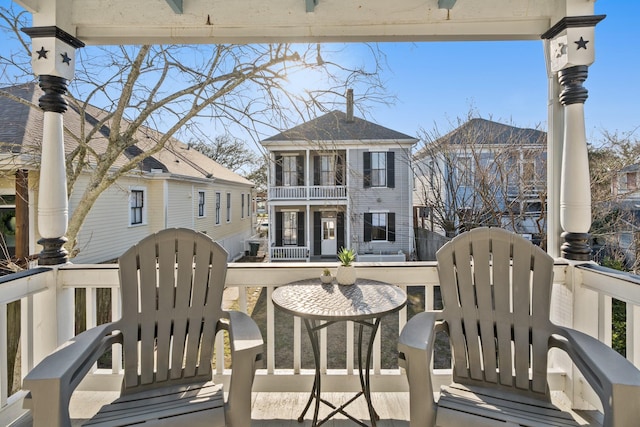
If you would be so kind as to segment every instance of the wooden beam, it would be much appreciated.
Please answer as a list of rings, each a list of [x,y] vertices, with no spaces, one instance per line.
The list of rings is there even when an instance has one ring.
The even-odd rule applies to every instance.
[[[183,12],[183,0],[166,0],[167,2],[170,6],[173,11],[177,14],[182,14]]]

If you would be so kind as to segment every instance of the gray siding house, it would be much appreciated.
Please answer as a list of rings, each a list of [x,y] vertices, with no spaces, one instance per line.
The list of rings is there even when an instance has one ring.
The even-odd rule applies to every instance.
[[[414,197],[418,220],[417,226],[451,237],[465,230],[479,226],[495,226],[505,228],[535,240],[542,239],[546,232],[546,133],[540,130],[521,128],[475,117],[444,136],[429,143],[414,154],[415,181]]]
[[[333,111],[262,141],[262,145],[268,150],[270,162],[268,188],[269,236],[269,255],[271,260],[295,260],[306,261],[336,258],[336,253],[343,247],[352,248],[357,252],[359,261],[404,260],[413,250],[411,149],[418,139],[353,116],[353,106],[348,104],[347,112]]]

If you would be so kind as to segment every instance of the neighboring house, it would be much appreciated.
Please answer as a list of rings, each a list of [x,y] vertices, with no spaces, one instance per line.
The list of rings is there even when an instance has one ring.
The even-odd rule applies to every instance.
[[[352,94],[348,94],[347,112],[333,111],[262,141],[262,145],[268,150],[270,161],[268,189],[270,260],[303,260],[336,259],[336,254],[343,246],[357,251],[359,260],[403,260],[413,252],[412,208],[410,151],[418,139],[353,116]]]
[[[611,224],[603,224],[609,231],[604,235],[593,236],[597,239],[593,244],[595,258],[602,263],[604,257],[616,258],[620,259],[620,254],[624,259],[624,268],[637,270],[639,265],[638,252],[640,237],[640,164],[633,164],[625,167],[618,172],[612,181],[611,190],[615,201],[606,203],[605,209],[610,212]]]
[[[223,245],[228,252],[230,260],[241,257],[248,248],[246,242],[254,233],[253,183],[247,180],[173,138],[163,150],[142,162],[139,168],[122,177],[99,197],[86,218],[77,240],[78,255],[71,261],[75,263],[99,263],[113,260],[142,238],[161,229],[172,227],[185,227],[204,232]],[[0,97],[0,195],[2,221],[9,226],[0,226],[9,247],[13,237],[11,227],[16,197],[16,170],[26,170],[28,174],[28,254],[37,254],[42,250],[37,244],[39,237],[36,225],[38,189],[38,148],[41,144],[43,113],[5,97]],[[157,132],[147,127],[134,136],[139,142],[126,150],[116,167],[148,147],[145,142],[158,136]],[[34,83],[3,89],[36,104],[42,93]],[[72,214],[91,175],[87,172],[81,176],[69,198],[69,210]],[[79,134],[82,122],[81,117],[72,107],[65,114],[65,126],[72,134]],[[104,149],[109,128],[104,126],[91,142],[92,147],[99,152]],[[104,112],[91,107],[85,114],[86,125],[91,127]],[[67,136],[65,149],[68,153],[76,146],[71,137]]]
[[[462,231],[482,225],[506,228],[536,240],[542,239],[546,231],[546,133],[538,130],[519,128],[483,119],[476,118],[470,120],[448,134],[428,144],[414,155],[415,184],[414,199],[417,215],[416,225],[451,237]]]

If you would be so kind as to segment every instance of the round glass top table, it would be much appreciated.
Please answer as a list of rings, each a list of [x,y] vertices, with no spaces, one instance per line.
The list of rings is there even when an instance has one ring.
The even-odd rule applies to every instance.
[[[289,314],[302,318],[310,338],[315,364],[315,378],[310,397],[297,421],[302,422],[307,411],[315,398],[315,407],[312,426],[320,426],[339,412],[358,424],[364,426],[369,426],[345,411],[345,407],[361,396],[365,398],[370,416],[371,426],[375,426],[378,418],[371,401],[369,373],[373,344],[381,319],[384,315],[399,311],[407,302],[406,292],[394,285],[378,281],[358,278],[354,285],[322,284],[319,278],[293,282],[277,288],[272,292],[272,301],[277,308]],[[344,404],[338,407],[321,397],[321,379],[319,337],[319,331],[338,321],[352,321],[358,324],[358,368],[361,390]],[[364,363],[362,355],[364,326],[371,328]],[[319,421],[318,416],[320,402],[334,409],[327,417]]]

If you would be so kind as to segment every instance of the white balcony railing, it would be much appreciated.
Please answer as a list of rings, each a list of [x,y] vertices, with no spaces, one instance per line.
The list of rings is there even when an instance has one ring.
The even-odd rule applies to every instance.
[[[307,187],[303,186],[281,186],[279,187],[269,187],[268,192],[268,196],[269,200],[307,200]]]
[[[58,269],[40,268],[0,279],[0,400],[0,425],[8,425],[20,415],[24,391],[18,390],[9,395],[7,380],[7,305],[20,300],[20,360],[22,377],[43,357],[74,334],[74,290],[80,288],[87,289],[87,328],[96,325],[96,293],[99,288],[111,289],[113,318],[118,318],[120,314],[117,267],[112,265],[69,265]],[[307,368],[302,352],[308,339],[299,319],[293,319],[288,334],[292,339],[280,344],[276,340],[276,311],[271,301],[271,293],[276,286],[292,281],[319,276],[324,267],[335,268],[335,263],[231,263],[228,270],[226,287],[239,289],[238,307],[247,311],[249,296],[263,292],[263,311],[266,366],[258,371],[254,385],[254,391],[309,391],[313,379],[312,370]],[[614,271],[594,265],[575,266],[559,260],[554,268],[554,289],[552,301],[553,322],[576,328],[611,344],[611,307],[613,298],[624,301],[627,305],[626,330],[626,356],[640,367],[640,277]],[[439,285],[435,262],[403,262],[399,263],[355,263],[358,276],[392,283],[424,296],[424,308],[434,309],[434,289]],[[329,348],[326,328],[321,338],[321,352],[323,384],[327,391],[356,389],[358,378],[353,373],[354,328],[351,323],[342,326],[345,338],[343,346]],[[374,360],[372,370],[372,387],[374,391],[406,391],[406,380],[397,365],[390,367],[382,365],[383,354],[396,351],[395,339],[380,339],[384,335],[396,337],[410,315],[407,307],[398,314],[392,330],[384,322],[374,345]],[[565,392],[575,408],[598,407],[597,398],[582,379],[575,375],[569,360],[552,351],[549,375],[550,389]],[[117,391],[120,385],[121,367],[116,364],[108,371],[96,369],[80,386],[84,390]],[[435,385],[450,381],[450,369],[434,369]],[[345,366],[330,366],[328,354],[344,353]],[[276,364],[276,354],[282,350],[281,346],[293,353],[289,361]],[[228,372],[223,366],[216,366],[217,380],[226,381]],[[120,360],[116,352],[112,360]]]
[[[309,198],[312,199],[332,200],[333,199],[346,199],[346,186],[310,186],[309,189]]]
[[[269,259],[273,261],[298,261],[307,260],[309,256],[309,248],[305,246],[304,247],[298,246],[273,246],[269,248]]]
[[[270,200],[339,200],[346,199],[346,186],[279,186],[277,187],[269,187],[268,196]]]

